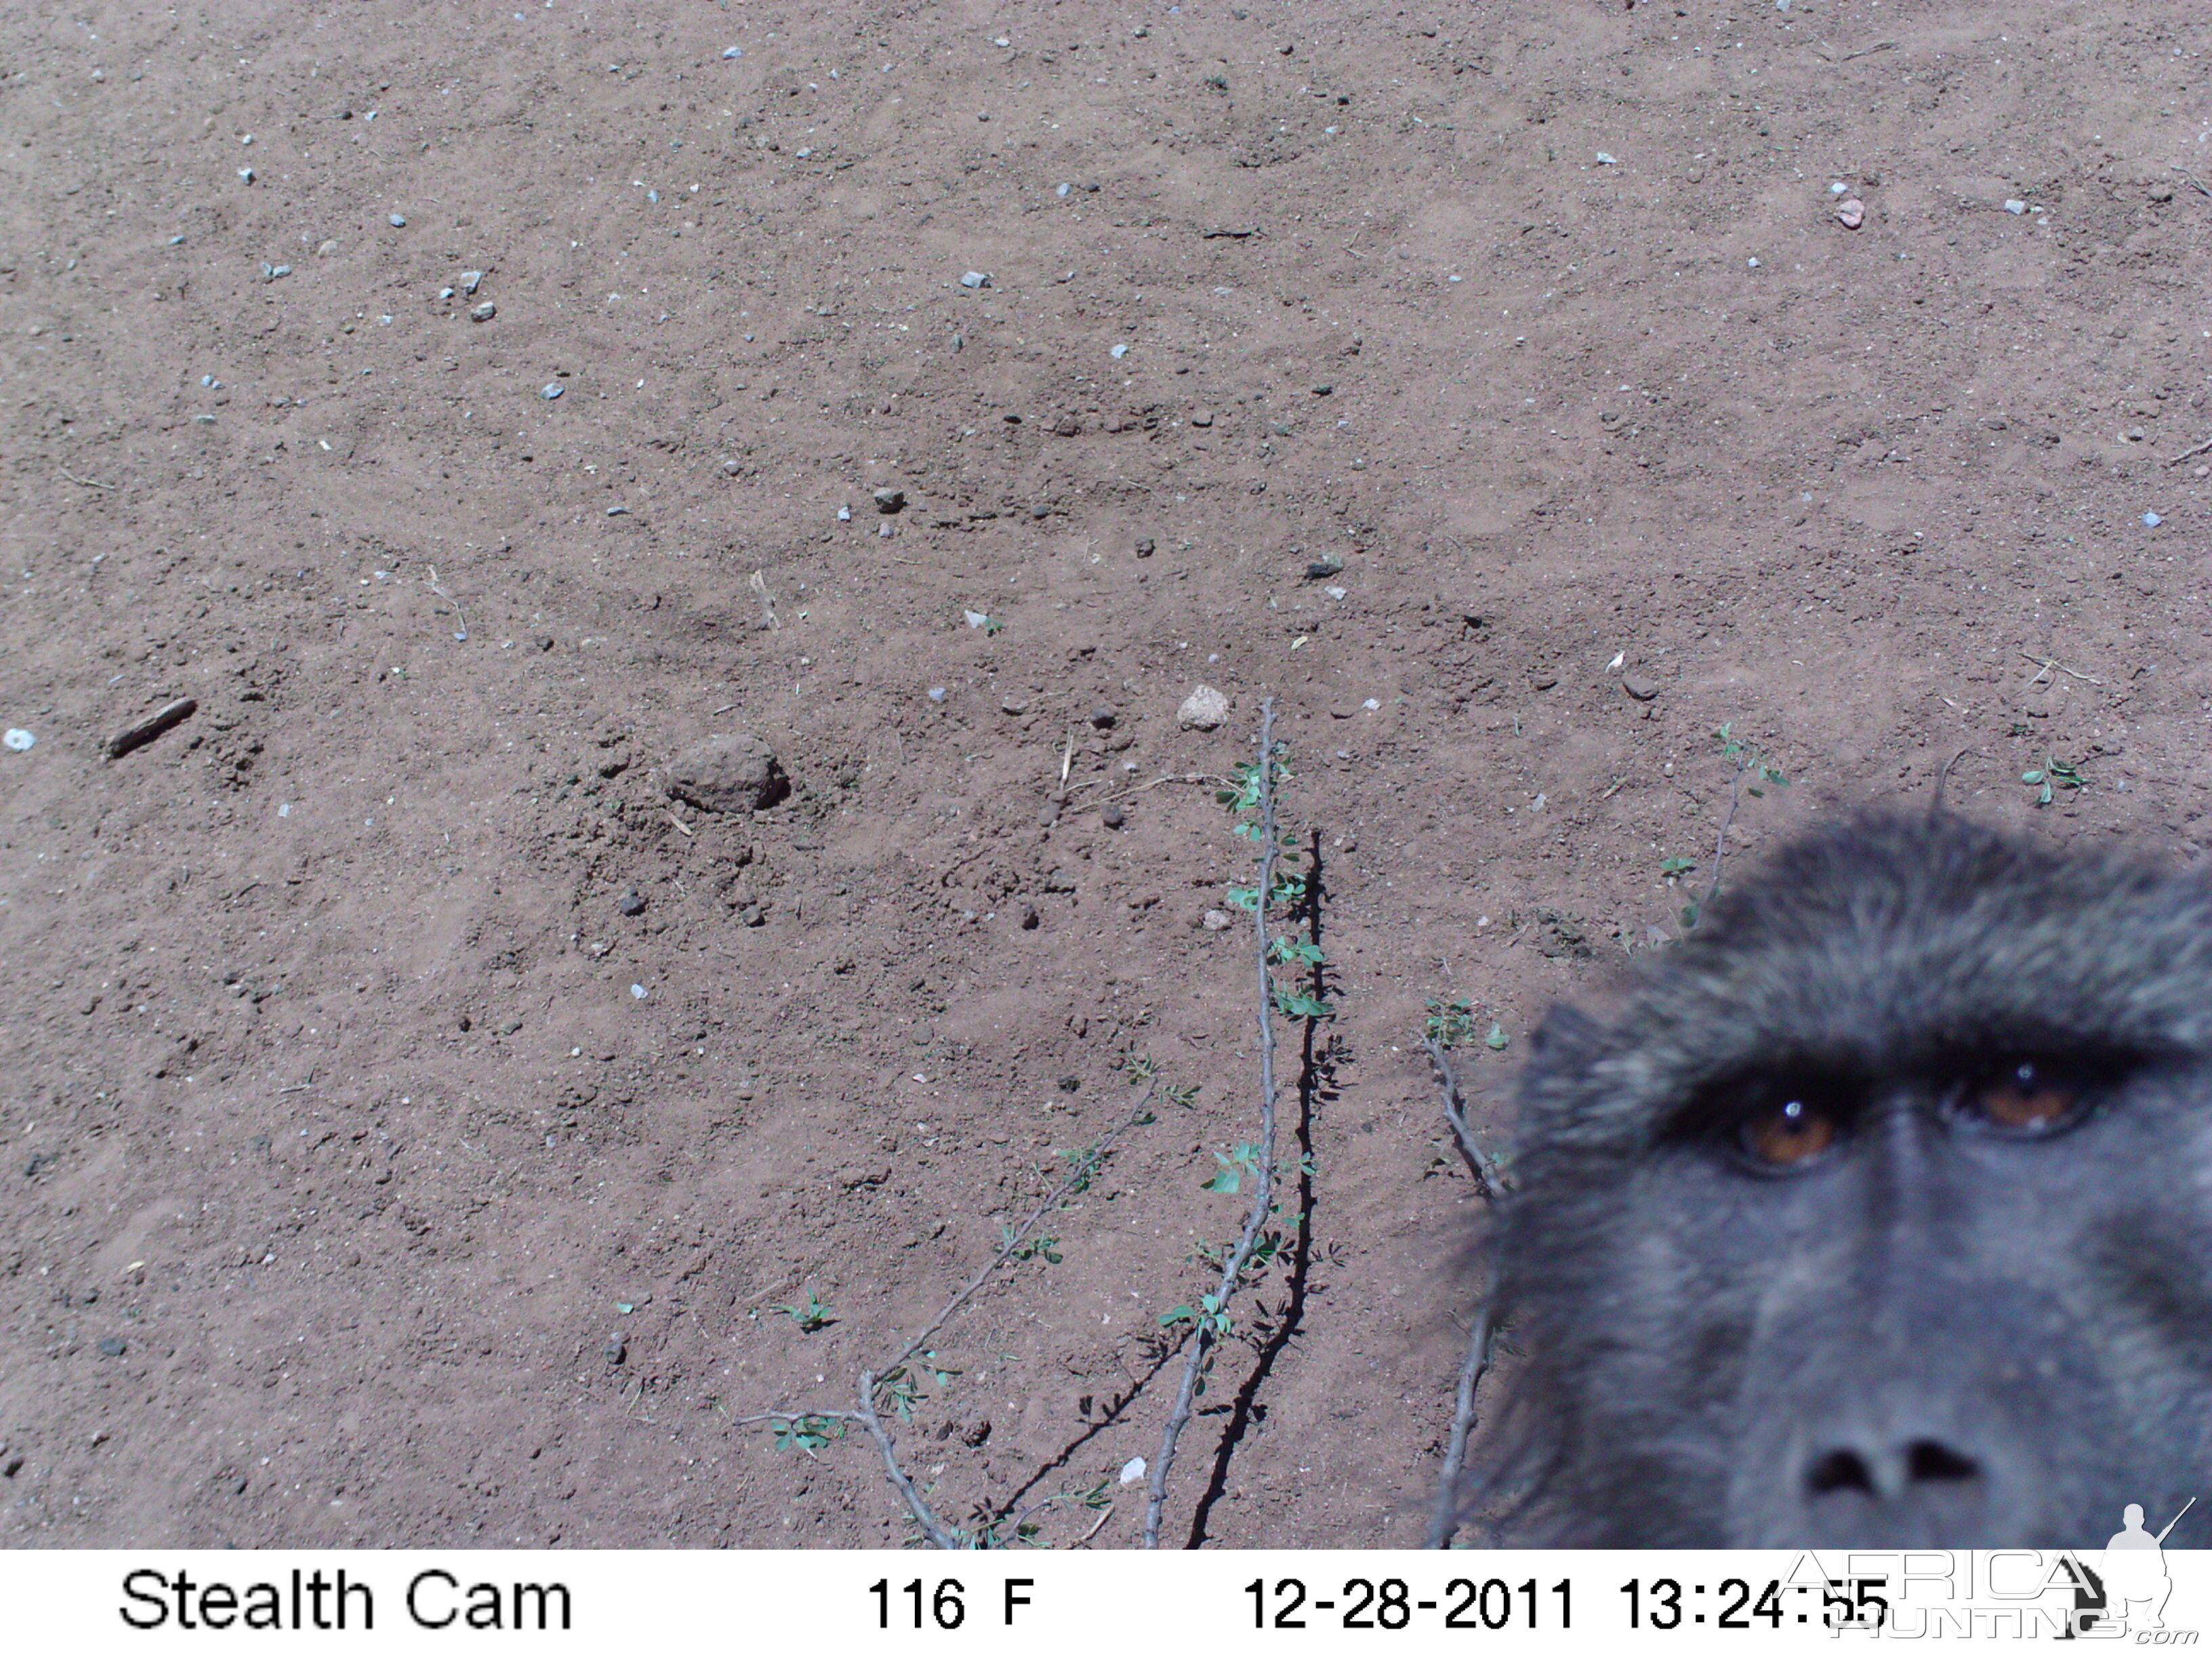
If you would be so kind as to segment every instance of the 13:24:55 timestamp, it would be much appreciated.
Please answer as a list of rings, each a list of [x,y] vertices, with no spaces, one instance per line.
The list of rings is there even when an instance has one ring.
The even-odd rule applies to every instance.
[[[1778,1629],[1786,1624],[1808,1625],[1817,1620],[1831,1628],[1871,1628],[1881,1625],[1890,1605],[1881,1592],[1887,1582],[1881,1577],[1827,1580],[1819,1584],[1769,1580],[1759,1589],[1743,1578],[1729,1577],[1711,1584],[1683,1583],[1678,1579],[1630,1580],[1619,1588],[1626,1599],[1630,1628],[1670,1630],[1688,1625],[1726,1630]],[[1820,1598],[1817,1608],[1811,1600],[1816,1589]]]

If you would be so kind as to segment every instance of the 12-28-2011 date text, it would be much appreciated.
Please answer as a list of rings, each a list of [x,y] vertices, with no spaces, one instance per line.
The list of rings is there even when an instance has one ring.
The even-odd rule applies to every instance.
[[[1348,1630],[1422,1627],[1478,1630],[1571,1628],[1571,1584],[1565,1578],[1542,1589],[1534,1577],[1515,1585],[1499,1578],[1454,1577],[1437,1593],[1418,1594],[1407,1579],[1354,1577],[1346,1578],[1334,1594],[1297,1577],[1253,1580],[1243,1588],[1251,1601],[1254,1628],[1302,1629],[1319,1624]]]

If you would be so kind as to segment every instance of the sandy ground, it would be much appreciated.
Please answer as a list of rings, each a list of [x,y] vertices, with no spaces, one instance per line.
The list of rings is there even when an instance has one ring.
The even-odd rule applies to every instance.
[[[1169,1541],[1342,1547],[1419,1541],[1474,1287],[1456,1267],[1480,1205],[1449,1158],[1419,1034],[1427,1000],[1462,1000],[1508,1046],[1464,1051],[1492,1135],[1534,1021],[1677,934],[1750,751],[1791,781],[1740,805],[1726,860],[1854,802],[1922,799],[1953,755],[1952,798],[1985,820],[2202,855],[2208,798],[2207,471],[2212,428],[2212,15],[2198,4],[1552,0],[1447,8],[1192,3],[589,6],[94,4],[0,23],[0,722],[36,740],[0,753],[0,1539],[11,1545],[895,1545],[914,1530],[865,1443],[782,1450],[748,1413],[849,1403],[854,1374],[919,1328],[1083,1146],[1128,1112],[1132,1054],[1196,1096],[1136,1132],[1052,1235],[940,1334],[901,1454],[948,1522],[1127,1547],[1143,1506],[1117,1472],[1156,1449],[1170,1396],[1159,1318],[1200,1292],[1242,1201],[1203,1188],[1256,1114],[1249,939],[1203,924],[1246,863],[1210,781],[1252,754],[1266,697],[1289,744],[1285,820],[1320,847],[1333,1019],[1285,1030],[1289,1253],[1255,1292],[1173,1471]],[[774,746],[792,792],[760,811],[707,811],[666,793],[678,755],[739,732]],[[108,738],[177,697],[197,712],[120,759]],[[1176,718],[1200,682],[1231,702],[1210,732]]]

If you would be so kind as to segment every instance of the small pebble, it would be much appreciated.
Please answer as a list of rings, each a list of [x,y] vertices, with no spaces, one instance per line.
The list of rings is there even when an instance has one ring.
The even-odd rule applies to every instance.
[[[1102,731],[1112,728],[1116,723],[1118,716],[1115,709],[1103,705],[1093,709],[1088,716],[1089,722],[1095,728]]]
[[[641,983],[633,983],[630,988],[630,993],[635,1000],[646,1000],[648,994],[647,989]]]
[[[981,289],[991,286],[992,279],[989,274],[975,270],[969,270],[960,277],[960,285],[969,289]]]
[[[1002,712],[1009,715],[1017,717],[1025,714],[1029,709],[1026,701],[1010,696],[1002,700],[1001,705]]]
[[[634,916],[642,914],[647,907],[647,902],[634,885],[625,890],[617,900],[617,908],[620,913],[626,916]]]
[[[1210,428],[1213,423],[1215,416],[1209,410],[1201,410],[1193,413],[1190,417],[1190,422],[1194,427],[1203,428]]]
[[[1835,218],[1847,229],[1856,229],[1863,224],[1864,212],[1863,204],[1857,198],[1849,198],[1838,204],[1835,210]]]
[[[1846,194],[1849,187],[1843,182],[1832,182],[1829,187],[1830,193],[1834,196],[1842,196]]]
[[[1060,808],[1056,802],[1048,802],[1039,809],[1037,818],[1040,827],[1049,829],[1058,823]]]
[[[1209,909],[1203,915],[1202,927],[1208,932],[1219,932],[1227,930],[1232,924],[1232,920],[1226,912],[1218,909]]]
[[[495,302],[486,301],[473,307],[470,313],[471,320],[477,323],[483,323],[492,319],[497,314]]]
[[[2163,522],[2161,517],[2154,512],[2146,512],[2142,516],[2142,522],[2147,528],[2156,528]]]
[[[1624,676],[1622,683],[1624,690],[1631,696],[1639,701],[1648,702],[1656,698],[1662,689],[1656,681],[1638,673],[1630,672]]]
[[[1600,151],[1595,154],[1595,163],[1601,166],[1612,166],[1618,165],[1617,158],[1609,153]]]
[[[404,228],[407,222],[404,216],[401,214],[394,213],[388,216],[388,223],[394,228]]]
[[[907,503],[907,499],[902,490],[893,486],[876,489],[872,493],[873,502],[880,514],[893,514],[902,511]]]
[[[626,1358],[626,1343],[621,1333],[617,1332],[611,1334],[603,1348],[603,1353],[607,1364],[612,1366],[618,1366],[623,1364]]]
[[[947,694],[945,687],[931,687],[927,693],[928,699],[933,702],[941,703],[945,701]]]
[[[725,475],[730,477],[737,477],[741,470],[740,464],[733,459],[723,460],[721,469]],[[840,518],[849,519],[849,509],[841,509]]]
[[[5,733],[4,741],[7,749],[18,752],[27,751],[33,746],[36,738],[31,732],[20,728],[9,728]]]
[[[483,271],[472,270],[462,272],[460,277],[461,287],[465,293],[471,295],[476,293],[483,279]]]
[[[1102,814],[1102,821],[1105,827],[1110,830],[1117,830],[1122,828],[1127,819],[1123,811],[1119,805],[1109,805]]]
[[[565,388],[559,382],[550,382],[541,389],[541,397],[549,401],[558,398],[563,395]]]
[[[732,60],[742,58],[744,55],[743,48],[733,46],[725,50],[721,55],[723,60]]]
[[[2027,210],[2027,203],[2015,199],[2008,199],[2003,203],[2003,209],[2007,213],[2017,216],[2023,215]]]
[[[1125,358],[1130,349],[1127,343],[1117,343],[1110,349],[1109,356],[1117,361]]]
[[[1056,189],[1056,195],[1060,198],[1064,198],[1069,195],[1071,191],[1071,185],[1066,183],[1060,183]]]
[[[1155,551],[1155,543],[1151,538],[1139,539],[1134,545],[1135,556],[1139,558],[1150,558]]]
[[[100,1340],[97,1346],[99,1351],[102,1355],[112,1358],[120,1357],[125,1352],[127,1345],[122,1338],[110,1336]]]
[[[255,171],[250,167],[241,167],[237,170],[237,175],[241,183],[251,185],[255,179]]]

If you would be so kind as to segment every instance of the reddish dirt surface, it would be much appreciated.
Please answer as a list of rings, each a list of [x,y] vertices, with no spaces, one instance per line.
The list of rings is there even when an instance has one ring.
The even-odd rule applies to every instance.
[[[1099,1184],[933,1346],[947,1371],[899,1432],[907,1464],[955,1525],[1108,1482],[1110,1514],[1068,1500],[1033,1515],[1048,1542],[1133,1543],[1143,1504],[1115,1472],[1157,1449],[1172,1376],[1150,1376],[1161,1314],[1206,1286],[1194,1249],[1234,1234],[1240,1201],[1200,1189],[1255,1114],[1249,940],[1203,927],[1245,854],[1205,782],[1251,755],[1264,696],[1291,747],[1286,820],[1320,836],[1334,1000],[1310,1126],[1311,1253],[1257,1292],[1277,1342],[1229,1351],[1174,1470],[1169,1541],[1342,1547],[1419,1541],[1474,1288],[1454,1269],[1480,1206],[1448,1159],[1419,1032],[1426,998],[1464,998],[1510,1042],[1468,1062],[1492,1132],[1533,1022],[1669,937],[1711,869],[1732,778],[1723,723],[1793,781],[1736,812],[1728,858],[1854,801],[1923,798],[1945,762],[1969,811],[2069,839],[2129,834],[2193,857],[2207,834],[2206,470],[2212,339],[2212,16],[2189,4],[1658,3],[684,6],[664,21],[532,0],[485,7],[90,6],[0,25],[0,535],[7,588],[0,720],[37,742],[0,756],[0,1539],[12,1545],[884,1545],[914,1532],[865,1442],[781,1452],[745,1413],[849,1403],[853,1376],[942,1304],[1075,1148],[1128,1110],[1133,1049],[1198,1096],[1130,1137]],[[794,793],[756,817],[671,804],[666,765],[708,734],[769,741]],[[194,716],[117,761],[106,739],[177,696]],[[1180,730],[1176,708],[1201,680],[1231,700],[1220,730]],[[2021,775],[2051,757],[2086,781],[2040,810]]]

